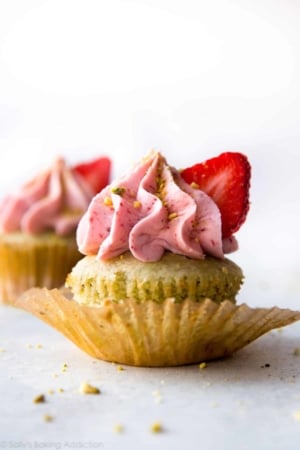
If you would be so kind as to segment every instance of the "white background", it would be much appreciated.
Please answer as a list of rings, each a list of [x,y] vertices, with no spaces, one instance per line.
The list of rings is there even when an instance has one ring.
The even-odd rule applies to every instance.
[[[247,278],[254,286],[258,283],[274,290],[274,301],[285,304],[284,293],[288,289],[299,291],[299,196],[300,130],[299,126],[300,84],[299,54],[300,50],[300,3],[295,0],[246,1],[230,0],[219,1],[133,0],[0,0],[0,194],[5,193],[21,179],[50,163],[56,154],[63,155],[72,163],[102,154],[111,155],[114,175],[120,174],[153,147],[162,151],[171,164],[180,168],[216,155],[228,149],[247,153],[253,168],[251,199],[252,204],[247,223],[239,233],[240,252],[233,257],[243,265]],[[260,303],[261,299],[251,298],[253,302]]]
[[[71,163],[106,154],[113,158],[113,174],[118,176],[152,147],[159,148],[173,166],[184,167],[229,150],[240,151],[248,155],[253,169],[250,211],[247,222],[237,235],[241,250],[232,256],[242,267],[247,277],[239,299],[253,305],[300,306],[300,212],[300,129],[299,125],[300,93],[300,2],[296,0],[75,0],[0,0],[0,195],[4,194],[37,170],[48,165],[57,154],[64,155]],[[260,397],[253,401],[252,413],[244,418],[254,425],[256,416],[261,421],[270,414],[277,419],[268,431],[277,432],[278,447],[267,441],[260,448],[299,448],[289,441],[289,434],[278,434],[282,416],[274,412],[278,405],[274,399],[273,391],[280,393],[279,404],[285,408],[281,411],[286,420],[292,412],[284,398],[291,400],[293,391],[281,389],[282,372],[278,369],[274,376],[274,390],[269,379],[257,381],[256,364],[248,350],[244,354],[244,371],[254,399],[257,382]],[[217,425],[239,437],[229,415],[219,413]],[[272,410],[265,409],[261,418],[254,406],[260,404],[260,398],[272,405]],[[271,359],[279,364],[280,359],[270,339]],[[237,397],[227,398],[227,386],[217,394],[227,403]],[[188,408],[184,394],[173,407]],[[250,433],[246,421],[243,425],[248,431],[249,448],[254,448]],[[14,359],[10,368],[12,375],[24,368],[14,366]],[[28,386],[37,381],[26,372]],[[6,410],[8,433],[13,423]],[[213,429],[216,416],[212,415],[207,425]],[[232,376],[240,369],[239,363],[233,363]],[[174,445],[181,446],[179,421],[179,440],[173,435]],[[123,384],[124,392],[130,397],[130,387]],[[217,385],[223,384],[216,367]],[[265,430],[261,423],[257,427],[262,437]],[[214,448],[214,435],[210,434],[210,448]],[[243,382],[233,395],[241,395]],[[294,428],[288,432],[295,438],[298,434]],[[3,386],[9,406],[9,390]],[[195,403],[192,409],[194,416],[199,405]],[[19,342],[15,355],[19,362]],[[247,377],[252,362],[252,377]],[[232,370],[225,364],[221,370]],[[192,432],[200,439],[195,427]],[[73,349],[73,360],[78,361]],[[146,395],[141,387],[140,396]],[[286,376],[292,377],[291,369]]]

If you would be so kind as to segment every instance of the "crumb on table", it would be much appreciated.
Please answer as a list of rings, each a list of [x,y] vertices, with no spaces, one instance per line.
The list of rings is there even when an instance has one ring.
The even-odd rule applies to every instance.
[[[151,424],[150,431],[153,433],[161,433],[163,430],[162,424],[158,421],[156,421]]]
[[[100,389],[96,387],[91,385],[91,384],[84,382],[80,385],[79,391],[84,394],[99,394],[101,393]]]
[[[43,403],[47,400],[46,399],[44,394],[40,394],[36,396],[33,400],[34,403]]]
[[[124,426],[121,424],[115,424],[113,428],[113,431],[116,433],[122,433],[124,430]]]
[[[44,418],[43,416],[45,422],[51,422],[55,419],[54,418],[52,415],[46,414],[45,413]]]

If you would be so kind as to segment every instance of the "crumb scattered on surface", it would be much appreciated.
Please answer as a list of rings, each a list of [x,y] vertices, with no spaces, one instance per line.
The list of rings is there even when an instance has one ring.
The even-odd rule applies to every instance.
[[[62,388],[58,388],[58,390],[56,390],[60,393],[63,393],[64,391],[64,389]]]
[[[100,389],[96,387],[91,385],[91,384],[84,382],[82,383],[81,384],[79,390],[80,393],[87,394],[96,394],[96,395],[101,393]]]
[[[113,431],[116,433],[122,433],[124,430],[124,426],[121,424],[115,424],[113,428]]]
[[[205,362],[203,362],[199,364],[199,367],[201,370],[206,368],[207,367],[207,363]]]
[[[270,366],[270,364],[268,363],[265,364],[260,367],[263,368],[269,368]]]
[[[0,353],[2,353],[6,351],[4,348],[0,348]]]
[[[36,343],[36,348],[39,349],[43,348],[42,344],[38,343],[37,345]]]
[[[34,403],[43,403],[47,400],[46,399],[44,394],[40,394],[36,396],[33,400]]]
[[[295,348],[293,352],[293,355],[298,356],[300,356],[300,348]]]
[[[33,348],[33,345],[28,343],[26,344],[26,348],[30,349]]]
[[[124,371],[125,370],[120,364],[118,367],[117,365],[117,370],[120,371]]]
[[[161,433],[163,430],[162,424],[158,421],[156,421],[151,424],[150,431],[153,433]]]
[[[54,390],[53,389],[49,389],[48,392],[48,394],[53,395],[54,394]]]
[[[215,401],[211,403],[211,407],[216,408],[219,406],[218,402]]]
[[[162,395],[160,391],[158,390],[156,390],[152,392],[152,394],[154,398],[155,403],[160,404],[162,401]]]
[[[43,416],[45,422],[51,422],[55,419],[54,418],[52,415],[46,414],[45,413],[44,418]]]

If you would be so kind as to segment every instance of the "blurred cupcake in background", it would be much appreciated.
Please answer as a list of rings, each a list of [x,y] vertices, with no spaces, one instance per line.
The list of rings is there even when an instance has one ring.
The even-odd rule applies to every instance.
[[[75,237],[75,233],[78,223],[94,195],[107,185],[109,181],[111,163],[109,158],[104,157],[72,167],[68,166],[64,158],[58,156],[51,166],[23,185],[7,195],[0,203],[0,301],[4,303],[13,303],[22,292],[30,287],[39,286],[51,288],[58,287],[64,284],[65,278],[72,266],[83,256],[78,252]]]

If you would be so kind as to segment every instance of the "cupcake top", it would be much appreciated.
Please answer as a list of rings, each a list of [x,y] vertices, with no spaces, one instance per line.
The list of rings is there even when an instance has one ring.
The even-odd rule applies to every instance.
[[[73,168],[68,167],[64,159],[59,156],[48,169],[39,174],[3,199],[0,205],[0,231],[4,233],[9,233],[19,231],[30,234],[37,234],[47,231],[53,231],[60,236],[65,236],[74,232],[80,219],[87,208],[95,192],[95,184],[90,182],[88,176],[84,176],[83,172],[87,172],[91,173],[95,166],[96,160],[89,164],[82,164]],[[105,158],[105,172],[104,182],[100,189],[107,183],[109,175],[109,160]]]
[[[190,169],[181,172],[168,165],[164,157],[158,152],[152,152],[128,173],[117,181],[106,187],[93,198],[77,229],[77,239],[79,250],[85,255],[97,255],[97,259],[108,260],[129,250],[135,258],[143,262],[158,261],[166,251],[196,259],[201,259],[208,255],[223,259],[224,254],[237,249],[237,243],[231,232],[223,233],[224,200],[222,196],[221,208],[215,198],[220,188],[220,182],[228,191],[228,176],[221,178],[214,175],[215,181],[214,192],[211,196],[206,192],[207,188],[192,180],[184,180],[190,176]],[[239,226],[245,218],[248,202],[248,197],[238,220]],[[244,155],[232,153],[231,155],[241,155],[244,163]],[[244,170],[245,174],[249,177],[249,170]],[[235,223],[232,229],[237,230],[238,226]]]

